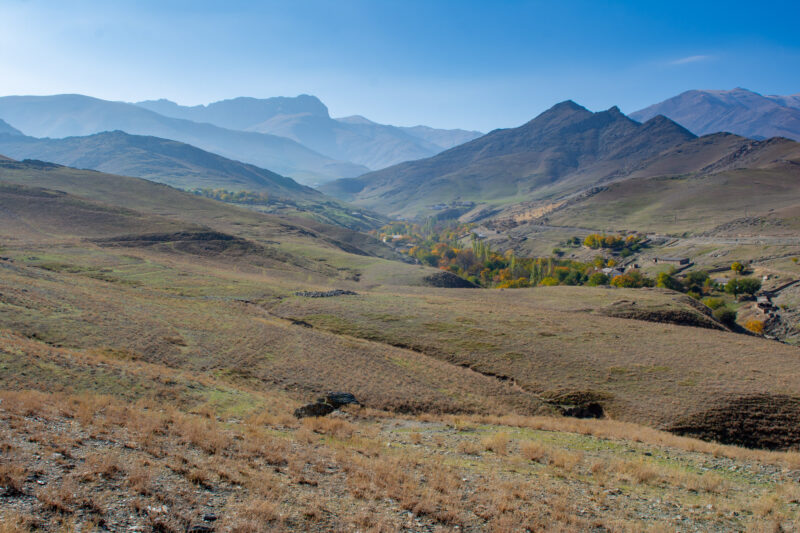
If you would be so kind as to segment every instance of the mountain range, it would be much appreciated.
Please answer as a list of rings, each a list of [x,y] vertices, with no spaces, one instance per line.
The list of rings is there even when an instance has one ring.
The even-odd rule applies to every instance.
[[[719,132],[729,132],[755,139],[761,139],[780,136],[800,141],[800,94],[785,96],[763,96],[755,92],[741,88],[730,90],[691,90],[630,114],[631,118],[640,121],[645,121],[657,115],[663,115],[679,123],[697,135],[702,135]]]
[[[331,118],[328,109],[318,98],[308,95],[301,95],[295,98],[280,97],[261,99],[243,97],[196,106],[181,106],[168,100],[143,101],[135,104],[165,116],[213,124],[224,128],[270,134],[290,138],[318,152],[339,160],[352,162],[375,170],[405,161],[424,158],[480,136],[481,132],[461,130],[443,130],[423,126],[411,127],[398,127],[376,123],[358,115],[337,119]]]
[[[625,174],[642,161],[678,144],[694,139],[695,135],[669,119],[657,117],[641,124],[625,116],[615,107],[603,112],[594,113],[570,100],[556,105],[529,122],[517,128],[496,130],[484,136],[424,160],[408,162],[352,179],[344,179],[324,185],[322,191],[387,213],[409,215],[432,203],[460,201],[503,203],[549,197],[592,186]]]
[[[106,131],[122,130],[130,134],[154,136],[183,142],[228,158],[250,163],[293,178],[305,183],[321,182],[336,177],[356,176],[366,171],[366,167],[326,157],[290,139],[268,134],[227,129],[211,124],[167,117],[132,104],[106,101],[81,95],[56,95],[52,96],[10,96],[0,98],[0,117],[27,135],[37,137],[56,137],[83,136]]]
[[[252,165],[228,159],[181,142],[149,136],[131,135],[121,131],[96,133],[88,136],[57,139],[28,137],[21,134],[0,134],[0,152],[16,159],[38,159],[73,167],[86,168],[113,174],[138,177],[184,189],[201,188],[216,188],[265,192],[279,197],[293,199],[319,199],[324,196],[310,187],[301,185],[291,179]]]

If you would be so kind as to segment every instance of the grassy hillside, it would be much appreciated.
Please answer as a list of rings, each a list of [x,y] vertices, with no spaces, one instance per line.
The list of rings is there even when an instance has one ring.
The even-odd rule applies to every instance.
[[[776,211],[800,205],[800,171],[788,165],[777,168],[752,170],[741,169],[700,176],[685,176],[627,180],[607,186],[596,193],[548,215],[549,222],[556,225],[578,225],[586,227],[632,229],[643,231],[680,234],[686,232],[701,233],[739,219],[769,215]]]
[[[299,403],[281,392],[231,385],[224,380],[133,360],[124,352],[68,350],[0,332],[0,436],[4,457],[0,472],[3,490],[0,518],[4,532],[55,531],[103,526],[111,530],[134,528],[176,532],[202,526],[224,531],[362,530],[371,531],[426,530],[498,531],[606,528],[615,531],[664,531],[662,525],[711,531],[797,527],[799,494],[793,481],[800,465],[797,454],[762,452],[709,444],[617,422],[518,417],[400,417],[369,409],[351,409],[335,418],[298,421],[288,415]]]
[[[424,286],[424,279],[437,270],[395,261],[380,243],[344,229],[284,219],[211,201],[143,180],[35,163],[5,162],[0,171],[0,371],[0,532],[94,528],[177,531],[208,524],[222,531],[327,530],[545,530],[549,528],[642,531],[656,524],[714,532],[769,526],[792,529],[800,518],[794,481],[800,473],[798,453],[743,449],[676,436],[659,429],[763,448],[798,447],[799,349],[758,338],[680,324],[705,317],[705,309],[673,291],[568,287],[511,290],[439,289]],[[296,407],[333,389],[353,392],[364,406],[323,418],[297,421],[290,415]],[[594,402],[603,406],[605,420],[580,420],[560,415]]]
[[[0,135],[0,152],[16,159],[36,159],[79,168],[86,168],[114,174],[138,177],[184,189],[201,188],[214,188],[266,192],[279,197],[295,199],[321,199],[322,195],[312,189],[268,170],[224,158],[183,143],[155,137],[132,135],[119,131],[101,133],[84,137],[70,137],[62,139],[40,139],[18,135]]]

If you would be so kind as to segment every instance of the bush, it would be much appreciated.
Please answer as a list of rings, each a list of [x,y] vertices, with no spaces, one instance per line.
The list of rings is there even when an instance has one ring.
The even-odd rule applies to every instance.
[[[709,278],[708,272],[704,271],[695,271],[687,274],[684,281],[687,286],[691,286],[696,285],[702,286]]]
[[[639,271],[634,270],[624,274],[614,277],[611,281],[611,285],[618,287],[630,288],[653,287],[653,280],[645,277]]]
[[[559,280],[553,277],[546,277],[541,280],[540,285],[543,286],[555,286],[559,284]]]
[[[679,291],[683,291],[683,285],[668,272],[660,272],[657,277],[656,282],[656,286],[660,288],[664,288]]]
[[[595,272],[588,278],[587,285],[591,286],[595,286],[606,285],[609,283],[609,279],[607,275],[601,272]]]
[[[725,291],[735,296],[741,294],[747,294],[754,295],[761,287],[761,282],[756,278],[746,277],[744,278],[740,278],[734,279],[728,282],[725,287]]]
[[[713,315],[718,321],[727,326],[731,326],[735,325],[737,315],[736,311],[734,311],[726,307],[720,307],[714,311]]]
[[[745,328],[754,333],[759,335],[763,335],[765,325],[764,321],[753,319],[746,321]]]
[[[703,302],[706,306],[713,310],[718,309],[726,304],[723,299],[714,297],[704,298]]]

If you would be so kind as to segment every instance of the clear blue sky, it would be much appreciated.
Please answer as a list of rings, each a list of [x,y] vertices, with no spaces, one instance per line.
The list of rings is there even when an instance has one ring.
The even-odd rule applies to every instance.
[[[691,88],[726,89],[741,86],[766,94],[800,93],[800,2],[632,1],[628,2],[373,0],[226,2],[153,0],[124,1],[0,0],[0,94],[49,94],[75,92],[108,99],[132,101],[165,97],[189,105],[243,95],[261,97],[308,93],[322,98],[334,116],[361,114],[383,123],[489,129],[519,125],[558,101],[572,99],[595,111],[617,105],[627,113]]]

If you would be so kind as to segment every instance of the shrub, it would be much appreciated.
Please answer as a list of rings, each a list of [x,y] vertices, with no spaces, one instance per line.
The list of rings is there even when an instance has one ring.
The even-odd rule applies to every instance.
[[[702,286],[709,278],[708,272],[700,270],[688,273],[685,278],[685,283],[687,286],[698,285]]]
[[[601,272],[595,272],[588,278],[587,285],[591,286],[595,286],[606,285],[609,283],[609,279],[607,275]]]
[[[746,321],[745,328],[754,333],[759,335],[763,335],[765,325],[764,321],[753,319]]]
[[[541,280],[540,285],[545,286],[555,286],[559,284],[559,280],[553,277],[546,277]]]
[[[703,302],[706,306],[713,310],[718,309],[726,304],[723,299],[714,297],[704,298]]]
[[[643,276],[639,271],[633,270],[632,271],[615,277],[611,281],[611,285],[618,287],[632,288],[651,287],[653,286],[653,280]]]
[[[726,307],[720,307],[713,312],[713,316],[719,321],[724,324],[728,326],[732,326],[735,324],[737,315],[736,311],[734,311]]]
[[[683,291],[683,285],[668,272],[660,272],[656,279],[656,286],[660,288],[664,288],[679,291]]]
[[[725,287],[725,291],[735,296],[743,293],[753,295],[761,288],[761,283],[758,279],[750,277],[746,277],[744,278],[740,278],[734,279],[728,282]]]
[[[494,452],[498,455],[507,455],[510,438],[508,434],[504,432],[500,432],[490,436],[483,438],[481,442],[485,450]]]

